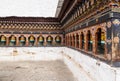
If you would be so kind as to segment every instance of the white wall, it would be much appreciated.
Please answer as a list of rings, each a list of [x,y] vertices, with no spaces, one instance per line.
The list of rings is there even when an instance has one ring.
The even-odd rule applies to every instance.
[[[120,81],[120,69],[118,68],[114,68],[105,63],[98,60],[92,58],[79,52],[68,48],[64,48],[63,52],[64,58],[65,63],[67,64],[76,77],[78,77],[79,81]]]
[[[56,47],[50,48],[52,47],[1,47],[0,50],[0,61],[23,61],[32,60],[36,61],[47,60],[57,60],[62,59],[61,52],[60,54],[61,50],[61,49]],[[14,52],[12,51],[17,50],[17,55],[14,55]]]
[[[46,61],[53,60],[63,60],[65,63],[73,73],[74,75],[78,80],[79,81],[120,81],[120,68],[116,68],[112,67],[105,63],[98,60],[92,58],[77,51],[69,48],[63,47],[20,47],[22,48],[17,47],[13,48],[14,47],[1,47],[0,50],[0,61],[23,61],[32,60],[37,61],[48,60]],[[13,50],[17,50],[17,55],[13,56]]]

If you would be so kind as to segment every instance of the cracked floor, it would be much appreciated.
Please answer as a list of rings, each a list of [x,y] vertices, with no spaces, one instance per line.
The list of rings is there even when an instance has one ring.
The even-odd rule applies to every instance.
[[[67,67],[62,61],[41,61],[37,62],[33,61],[26,61],[24,62],[0,62],[0,81],[77,81],[73,76],[73,75]]]

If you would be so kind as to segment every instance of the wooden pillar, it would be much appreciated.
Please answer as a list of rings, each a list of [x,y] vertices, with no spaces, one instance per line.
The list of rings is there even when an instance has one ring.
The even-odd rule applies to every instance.
[[[69,34],[69,46],[71,46],[71,36]]]
[[[66,39],[66,43],[67,45],[65,46],[68,46],[68,35]]]
[[[75,37],[73,33],[73,46],[75,49]]]
[[[80,32],[79,34],[79,49],[81,49],[80,46],[81,48],[81,43],[80,36]]]
[[[107,43],[106,40],[107,40],[106,36],[107,38],[106,33],[105,31],[105,47],[104,45],[105,51],[105,58],[106,58],[110,59],[107,53]]]
[[[77,48],[77,34],[75,34],[75,48]]]
[[[68,36],[66,34],[66,46],[68,46]]]
[[[70,36],[70,46],[72,46],[72,36]]]
[[[78,40],[78,34],[76,34],[76,47],[78,50],[78,44],[79,46],[78,42],[79,38]]]
[[[72,47],[74,47],[74,39],[72,34]]]
[[[52,46],[53,45],[57,44],[56,43],[55,38],[55,36],[52,36],[53,38]]]
[[[62,34],[61,39],[61,45],[65,45],[64,40],[64,36]]]
[[[72,47],[73,42],[72,44],[73,39],[71,34],[70,36],[70,46]]]
[[[68,39],[66,34],[65,36],[65,44],[67,47],[68,43]]]
[[[38,46],[38,43],[37,36],[35,36],[35,42],[34,46]]]
[[[73,42],[72,44],[73,39],[71,34],[70,39],[70,44],[71,48],[72,46]]]
[[[67,47],[67,36],[65,34],[65,44]]]
[[[19,46],[19,38],[20,37],[16,36],[16,46]]]
[[[82,37],[80,33],[80,49],[82,49]]]
[[[68,46],[70,46],[70,36],[68,34]]]
[[[44,46],[48,45],[47,44],[47,38],[48,37],[44,36]]]
[[[70,46],[70,37],[68,33],[68,46]]]
[[[84,38],[85,42],[84,43],[85,50],[87,53],[88,49],[88,42],[87,33],[84,33]]]
[[[69,35],[67,35],[67,46],[69,46]]]
[[[28,35],[26,38],[26,46],[30,46],[29,45]]]
[[[6,46],[9,46],[9,37],[6,37]]]
[[[73,33],[73,46],[75,49],[75,35]]]
[[[93,49],[93,54],[96,55],[96,50],[97,50],[96,46],[96,42],[97,42],[95,35],[96,37],[95,33],[95,31],[92,35],[93,47],[92,51]]]

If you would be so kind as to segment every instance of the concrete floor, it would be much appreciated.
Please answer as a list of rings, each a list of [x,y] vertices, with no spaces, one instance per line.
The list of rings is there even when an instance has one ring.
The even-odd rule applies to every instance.
[[[72,74],[65,64],[61,61],[41,61],[37,62],[33,61],[28,61],[23,62],[0,62],[0,81],[76,81]]]

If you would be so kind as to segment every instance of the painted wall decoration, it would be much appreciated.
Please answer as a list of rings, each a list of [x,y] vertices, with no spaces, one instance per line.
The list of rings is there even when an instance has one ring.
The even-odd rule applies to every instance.
[[[116,59],[120,59],[120,19],[114,19],[112,20],[113,26],[113,40],[112,45],[113,43],[112,48],[113,48],[112,55],[114,57],[111,57],[115,60]]]

